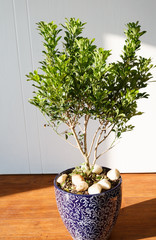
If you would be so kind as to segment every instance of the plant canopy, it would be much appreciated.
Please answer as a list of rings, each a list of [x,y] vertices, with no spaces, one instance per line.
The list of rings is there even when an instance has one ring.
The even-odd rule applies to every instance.
[[[65,20],[65,25],[61,25],[61,29],[53,22],[47,23],[42,21],[38,23],[38,29],[44,40],[43,44],[45,48],[44,55],[44,59],[40,64],[40,74],[37,69],[27,75],[28,79],[34,82],[33,86],[36,90],[34,96],[29,102],[38,107],[45,117],[48,123],[53,129],[58,134],[71,144],[78,148],[82,154],[85,160],[86,166],[90,168],[90,159],[92,151],[94,150],[94,155],[93,164],[107,151],[113,147],[116,139],[120,138],[122,133],[131,130],[135,127],[128,123],[131,117],[143,114],[137,110],[137,102],[139,99],[148,98],[149,94],[141,89],[146,87],[149,81],[152,77],[150,70],[154,67],[151,63],[151,58],[145,58],[137,55],[137,51],[140,49],[141,43],[140,38],[146,31],[141,31],[141,27],[138,22],[127,23],[125,32],[126,38],[120,61],[114,62],[108,64],[107,60],[112,51],[99,48],[94,44],[94,39],[91,40],[81,35],[85,24],[78,19],[71,18]],[[87,135],[87,129],[89,120],[97,120],[99,125],[94,135],[90,145],[88,148]],[[98,148],[108,137],[113,130],[115,137],[108,149],[98,154]],[[58,47],[61,37],[60,33],[64,28],[64,39],[61,51]],[[62,122],[68,127],[63,133],[59,132],[59,127]],[[73,135],[77,144],[75,145],[69,140]]]

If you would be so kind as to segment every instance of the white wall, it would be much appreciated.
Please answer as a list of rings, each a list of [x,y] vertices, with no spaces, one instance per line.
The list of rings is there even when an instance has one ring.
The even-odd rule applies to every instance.
[[[0,174],[31,173],[55,173],[72,166],[77,165],[83,161],[78,151],[67,144],[48,128],[43,128],[44,120],[41,114],[33,106],[28,103],[28,98],[31,98],[33,89],[32,88],[30,82],[26,82],[25,74],[37,68],[42,57],[42,47],[41,38],[36,29],[36,23],[43,20],[48,22],[54,20],[58,23],[63,22],[65,17],[69,18],[72,17],[79,18],[87,23],[84,33],[91,38],[96,38],[96,44],[107,49],[113,49],[111,60],[117,59],[123,44],[124,38],[123,32],[124,26],[127,22],[139,20],[142,28],[147,30],[147,34],[142,38],[143,42],[143,47],[141,53],[145,56],[151,56],[155,64],[156,62],[156,13],[155,15],[156,4],[156,0],[117,0],[47,0],[0,0],[0,95]],[[133,121],[136,127],[133,132],[125,134],[119,144],[110,152],[101,159],[98,163],[111,167],[118,167],[121,172],[152,172],[156,171],[156,143],[155,139],[156,133],[156,83],[152,83],[148,88],[151,97],[147,100],[140,102],[140,110],[145,111],[144,115],[140,117],[136,117]]]

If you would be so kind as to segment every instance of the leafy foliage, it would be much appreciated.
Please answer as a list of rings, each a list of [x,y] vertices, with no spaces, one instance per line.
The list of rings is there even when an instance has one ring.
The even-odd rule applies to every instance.
[[[41,74],[36,70],[27,74],[28,80],[32,80],[36,89],[35,96],[29,101],[40,109],[44,116],[48,117],[48,121],[56,132],[60,123],[63,122],[68,126],[68,130],[64,133],[66,141],[70,135],[74,135],[79,148],[88,163],[90,155],[87,150],[86,138],[88,119],[99,120],[100,126],[98,131],[99,133],[99,139],[95,147],[95,157],[94,162],[98,159],[96,147],[114,130],[118,139],[122,133],[133,129],[135,127],[126,123],[134,116],[143,114],[137,111],[137,100],[144,98],[148,98],[147,92],[142,91],[147,85],[152,76],[150,71],[153,66],[151,63],[151,58],[147,59],[137,55],[137,52],[140,48],[141,44],[140,37],[146,32],[141,30],[139,22],[128,23],[125,32],[126,38],[121,57],[121,61],[119,61],[107,64],[107,60],[111,53],[111,50],[105,50],[94,45],[94,39],[91,40],[81,35],[85,24],[78,19],[72,18],[66,20],[65,25],[61,25],[65,31],[62,52],[57,48],[61,37],[59,35],[62,29],[58,29],[57,25],[53,22],[49,23],[41,22],[38,23],[38,29],[44,40],[43,44],[45,48],[43,52],[45,59],[40,63]],[[76,128],[80,123],[81,117],[84,117],[84,130],[76,132]],[[93,139],[94,144],[96,139]]]

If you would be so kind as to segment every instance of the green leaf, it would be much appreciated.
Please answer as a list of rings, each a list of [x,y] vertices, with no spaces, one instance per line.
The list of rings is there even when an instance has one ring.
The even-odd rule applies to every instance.
[[[62,122],[69,126],[71,122],[75,124],[74,126],[76,130],[82,118],[88,116],[92,121],[97,120],[107,126],[114,126],[112,131],[115,131],[117,137],[121,137],[122,133],[133,130],[134,126],[128,124],[129,120],[136,115],[143,115],[138,109],[138,100],[149,97],[147,90],[143,91],[147,86],[152,76],[151,70],[156,67],[152,65],[151,58],[140,57],[138,52],[141,47],[141,37],[145,34],[138,22],[131,22],[126,25],[125,36],[125,41],[120,60],[108,64],[108,59],[111,54],[111,50],[106,50],[102,48],[98,48],[94,43],[94,39],[90,39],[83,35],[83,30],[86,23],[81,22],[80,19],[71,18],[65,20],[65,23],[57,26],[54,21],[47,23],[42,21],[37,24],[39,33],[42,36],[44,49],[43,53],[44,59],[40,62],[40,66],[39,70],[35,70],[27,75],[27,80],[32,82],[32,84],[35,89],[33,97],[29,102],[37,107],[46,116],[56,131]],[[83,149],[84,147],[84,135],[81,131],[77,136]],[[70,128],[65,134],[65,139],[73,135]],[[62,38],[61,31],[64,31],[64,38]]]

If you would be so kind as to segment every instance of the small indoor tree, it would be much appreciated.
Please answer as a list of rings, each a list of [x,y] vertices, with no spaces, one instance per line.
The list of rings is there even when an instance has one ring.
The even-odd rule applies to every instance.
[[[60,24],[65,31],[64,40],[62,50],[58,49],[58,45],[61,39],[60,33],[62,29],[58,28],[54,22],[46,23],[42,21],[38,23],[38,29],[44,40],[43,44],[45,48],[44,55],[44,59],[41,63],[40,71],[36,70],[27,74],[28,80],[34,81],[33,85],[36,89],[34,96],[29,102],[38,107],[46,119],[49,126],[60,136],[75,147],[79,149],[85,161],[87,169],[90,169],[105,152],[113,147],[116,140],[121,137],[122,133],[132,130],[135,127],[128,123],[131,117],[143,114],[137,110],[137,103],[139,99],[148,98],[147,92],[142,91],[147,85],[152,76],[150,71],[153,66],[151,63],[151,58],[145,58],[137,55],[137,52],[140,48],[141,44],[140,37],[146,32],[141,30],[139,22],[128,23],[125,32],[126,38],[120,61],[107,64],[107,60],[111,53],[111,50],[105,50],[94,45],[94,41],[82,36],[81,34],[85,24],[78,19],[72,18],[66,20],[65,25]],[[96,120],[99,124],[91,142],[90,146],[88,146],[87,136],[88,124],[90,120]],[[114,132],[114,139],[111,145],[105,151],[99,152],[98,149],[105,141],[109,137],[111,132]],[[67,129],[62,132],[59,131],[61,122],[65,124]],[[91,164],[90,157],[94,150],[94,158]],[[75,145],[69,139],[75,137]]]

